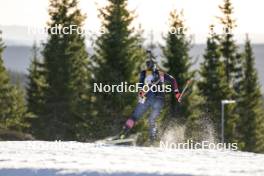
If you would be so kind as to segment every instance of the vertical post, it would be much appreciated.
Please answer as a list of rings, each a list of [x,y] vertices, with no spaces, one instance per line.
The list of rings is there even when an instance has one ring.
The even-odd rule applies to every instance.
[[[224,143],[224,109],[225,103],[223,102],[221,102],[221,143]]]

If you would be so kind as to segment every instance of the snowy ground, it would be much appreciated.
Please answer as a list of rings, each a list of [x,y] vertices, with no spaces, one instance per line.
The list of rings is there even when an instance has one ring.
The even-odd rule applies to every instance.
[[[94,144],[71,142],[46,142],[37,141],[33,142],[0,142],[0,176],[52,176],[56,175],[63,176],[123,176],[137,176],[141,175],[146,176],[170,175],[177,176],[202,175],[255,175],[264,176],[264,155],[242,152],[227,151],[207,150],[185,150],[181,149],[166,150],[159,148],[129,147],[111,146],[102,146]]]

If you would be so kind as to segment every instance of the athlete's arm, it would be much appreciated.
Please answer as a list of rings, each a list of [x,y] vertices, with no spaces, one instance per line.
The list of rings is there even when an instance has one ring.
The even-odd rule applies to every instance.
[[[170,82],[172,86],[172,90],[174,93],[176,98],[180,103],[180,99],[179,99],[181,95],[178,88],[178,84],[175,78],[172,76],[166,73],[164,73],[164,81],[166,82]]]
[[[179,92],[178,85],[176,79],[172,76],[166,73],[164,73],[164,80],[165,82],[169,82],[172,86],[173,93],[174,92],[176,92],[174,93]]]

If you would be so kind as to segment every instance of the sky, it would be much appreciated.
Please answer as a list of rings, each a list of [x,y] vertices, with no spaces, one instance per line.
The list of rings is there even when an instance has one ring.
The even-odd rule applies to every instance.
[[[156,40],[161,40],[161,34],[166,32],[168,29],[168,19],[170,11],[174,9],[180,10],[184,10],[184,14],[189,33],[195,36],[193,40],[197,43],[204,43],[208,32],[208,26],[213,23],[217,23],[216,17],[221,15],[218,5],[222,4],[223,0],[128,0],[128,8],[131,10],[135,10],[137,17],[134,22],[135,26],[141,25],[145,32],[145,36],[149,35],[150,31],[153,31]],[[25,28],[32,27],[44,27],[49,18],[48,15],[48,0],[0,0],[0,25],[3,31],[3,38],[13,40],[23,40],[44,39],[45,37],[41,36],[23,35]],[[234,9],[235,13],[234,16],[237,20],[238,29],[235,31],[237,42],[243,42],[245,37],[245,33],[249,33],[253,43],[264,43],[264,25],[263,21],[264,13],[264,1],[258,0],[233,0]],[[85,27],[95,33],[99,32],[100,26],[100,21],[98,18],[98,8],[107,5],[107,0],[80,0],[80,7],[87,16]]]

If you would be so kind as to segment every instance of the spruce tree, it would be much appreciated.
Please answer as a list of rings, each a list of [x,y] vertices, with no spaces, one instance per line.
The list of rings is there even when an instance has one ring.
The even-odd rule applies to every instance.
[[[207,116],[212,120],[216,130],[220,135],[221,113],[221,101],[225,99],[230,99],[233,93],[228,84],[225,75],[225,66],[223,62],[221,57],[220,46],[218,40],[219,36],[215,34],[213,30],[214,26],[210,26],[211,31],[209,36],[207,40],[207,45],[204,56],[204,60],[201,65],[200,71],[201,79],[198,84],[199,89],[202,96],[205,100],[203,106],[204,104],[204,110]],[[232,107],[229,105],[226,109],[225,114],[229,119],[232,117]]]
[[[260,152],[264,152],[264,115],[263,102],[259,83],[257,73],[255,66],[255,59],[253,53],[252,46],[247,35],[243,56],[245,60],[244,65],[244,78],[242,84],[242,97],[239,103],[240,108],[239,109],[240,116],[239,127],[239,133],[241,136],[240,142],[243,144],[241,149],[248,151]]]
[[[177,79],[177,82],[180,87],[181,91],[184,85],[185,85],[187,81],[193,77],[193,72],[190,71],[191,63],[191,59],[188,53],[190,48],[190,41],[185,34],[186,30],[184,23],[182,14],[181,14],[176,11],[172,11],[170,14],[170,28],[177,29],[177,33],[172,32],[170,31],[168,32],[166,37],[164,38],[166,42],[166,44],[163,48],[163,53],[165,57],[165,59],[163,63],[164,67],[167,69],[169,74],[173,76]],[[175,97],[172,93],[170,101],[170,109],[171,115],[176,115],[179,117],[186,117],[186,113],[188,106],[189,105],[183,105],[177,109],[177,103]]]
[[[18,86],[20,85],[15,86],[10,83],[9,77],[3,63],[2,54],[4,47],[1,36],[1,30],[0,32],[0,128],[13,130],[22,131],[29,127],[29,125],[27,122],[27,114],[26,103],[24,99],[24,95],[22,89]]]
[[[139,65],[139,61],[142,60],[144,53],[142,49],[142,39],[139,33],[131,25],[134,18],[132,13],[127,10],[127,0],[108,0],[109,4],[100,10],[100,16],[102,20],[102,26],[105,30],[105,33],[98,37],[94,50],[95,50],[95,58],[97,67],[94,68],[95,78],[94,82],[99,84],[108,85],[120,84],[122,82],[127,82],[131,83],[135,79],[134,74]],[[133,107],[135,96],[129,93],[107,92],[98,93],[99,92],[93,94],[96,100],[96,116],[95,118],[97,131],[96,136],[101,137],[116,132],[125,119],[131,112],[131,108]]]
[[[43,63],[42,63],[38,54],[39,50],[36,44],[35,42],[32,48],[32,57],[31,64],[28,71],[29,71],[28,79],[27,94],[28,110],[31,116],[32,116],[31,123],[31,130],[34,136],[37,137],[42,136],[44,132],[43,129],[45,122],[42,122],[40,117],[39,116],[43,107],[43,98],[45,83],[43,72]]]
[[[80,11],[77,0],[50,0],[49,12],[50,18],[48,25],[48,39],[44,46],[43,52],[42,52],[44,60],[44,74],[46,85],[44,90],[43,101],[44,105],[40,115],[42,119],[41,121],[45,122],[45,126],[43,129],[46,133],[40,138],[48,139],[74,140],[84,138],[83,127],[87,125],[89,112],[88,113],[89,101],[89,75],[87,65],[88,67],[88,56],[85,45],[85,38],[83,34],[76,30],[73,30],[69,33],[63,32],[63,29],[72,27],[76,29],[79,29],[83,27],[85,16]],[[56,34],[52,34],[51,28],[57,25],[62,26],[56,29]]]
[[[178,29],[176,33],[169,31],[166,37],[165,36],[166,45],[162,48],[165,59],[163,63],[164,68],[168,69],[168,73],[176,78],[179,86],[181,92],[183,88],[189,79],[193,79],[195,73],[191,71],[191,63],[192,59],[189,55],[190,45],[190,39],[186,35],[186,28],[184,24],[183,17],[182,13],[178,13],[177,11],[172,11],[170,14],[170,28]],[[184,98],[183,104],[177,104],[174,93],[171,95],[170,102],[170,110],[171,116],[175,116],[183,118],[187,118],[191,113],[188,108],[190,104],[189,99],[189,94],[187,93]]]
[[[235,90],[238,95],[240,92],[240,83],[242,79],[242,60],[241,56],[238,52],[238,47],[235,42],[233,33],[236,27],[237,27],[236,22],[236,21],[232,16],[234,12],[234,11],[231,0],[224,0],[224,4],[219,6],[219,7],[224,16],[219,18],[223,28],[223,33],[221,37],[219,38],[221,47],[221,52],[224,59],[225,67],[225,71],[227,79],[227,81]]]
[[[179,88],[180,92],[182,91],[188,80],[194,79],[195,72],[191,71],[192,59],[189,55],[191,40],[187,37],[186,33],[187,31],[185,26],[183,17],[183,13],[179,13],[176,11],[172,11],[170,14],[170,29],[175,29],[177,30],[173,32],[170,30],[167,34],[165,38],[166,44],[163,48],[163,53],[166,59],[163,64],[165,69],[167,69],[169,74],[176,78]],[[167,113],[166,117],[177,117],[184,121],[182,122],[187,122],[187,126],[194,130],[189,130],[194,132],[197,126],[197,122],[200,118],[201,112],[199,109],[201,99],[198,95],[194,84],[189,87],[189,92],[185,93],[183,100],[180,104],[176,102],[175,94],[173,92],[170,97],[168,115]],[[188,136],[192,136],[190,133]]]

